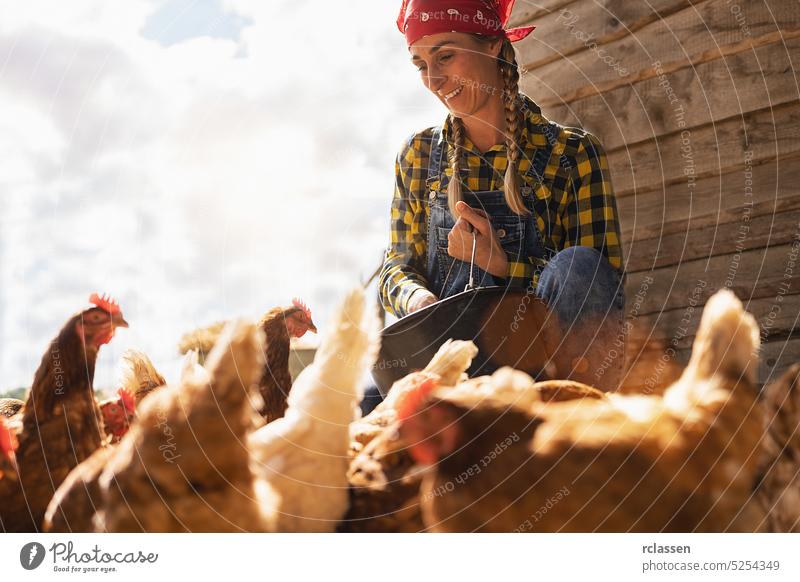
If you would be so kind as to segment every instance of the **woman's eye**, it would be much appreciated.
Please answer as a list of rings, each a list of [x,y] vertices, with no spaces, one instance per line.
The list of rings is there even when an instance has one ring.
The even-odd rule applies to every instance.
[[[442,55],[440,58],[440,62],[445,62],[449,61],[452,57],[453,56],[449,54],[447,55]]]

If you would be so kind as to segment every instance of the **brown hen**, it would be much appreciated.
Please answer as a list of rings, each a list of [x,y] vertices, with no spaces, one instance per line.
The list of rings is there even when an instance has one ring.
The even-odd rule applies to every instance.
[[[22,411],[22,425],[18,440],[17,460],[20,480],[16,488],[0,500],[0,520],[5,531],[39,531],[47,506],[55,491],[73,468],[101,447],[105,437],[101,416],[92,386],[97,356],[101,346],[111,340],[117,327],[127,327],[118,304],[106,296],[100,297],[94,294],[89,298],[93,306],[78,313],[69,319],[45,352]]]
[[[435,393],[417,406],[401,411],[400,437],[411,445],[415,460],[430,467],[420,494],[424,523],[433,531],[754,531],[761,517],[748,503],[756,476],[763,429],[763,412],[757,404],[755,381],[758,326],[731,292],[719,291],[706,305],[689,365],[677,383],[669,387],[663,397],[609,395],[605,398],[518,406],[506,400]]]
[[[763,453],[759,469],[760,478],[757,484],[754,501],[763,513],[763,527],[765,531],[780,533],[793,532],[800,532],[800,364],[793,364],[779,379],[764,388],[762,403],[766,411],[766,423],[767,431]]]
[[[99,459],[105,466],[99,480],[101,505],[94,517],[95,529],[99,531],[126,532],[231,531],[260,531],[262,521],[256,500],[245,437],[254,428],[256,419],[251,403],[263,365],[263,333],[251,323],[234,321],[227,325],[206,361],[210,381],[191,373],[179,385],[157,390],[147,397],[137,409],[137,420],[107,460]],[[83,475],[75,475],[76,482],[83,479]]]
[[[107,461],[115,449],[109,445],[98,449],[89,457],[73,469],[56,491],[47,508],[42,528],[46,532],[90,532],[94,530],[93,517],[101,502],[99,479]],[[106,401],[100,404],[104,419],[105,429],[111,444],[118,443],[135,421],[135,405],[166,383],[163,376],[157,371],[146,354],[136,350],[128,350],[122,355],[126,365],[121,379],[120,398]]]
[[[291,338],[299,338],[309,331],[316,333],[317,329],[313,322],[310,309],[300,300],[294,299],[290,307],[276,307],[268,311],[258,322],[266,337],[266,359],[259,383],[259,392],[264,405],[259,411],[266,421],[270,422],[283,416],[287,407],[287,398],[292,385],[292,378],[289,367]],[[225,322],[219,322],[207,327],[185,334],[178,346],[182,354],[197,349],[202,360],[216,342]]]

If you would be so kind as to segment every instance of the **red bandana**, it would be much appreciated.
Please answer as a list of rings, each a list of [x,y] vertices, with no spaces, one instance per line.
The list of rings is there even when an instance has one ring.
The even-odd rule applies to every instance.
[[[513,42],[523,39],[534,30],[535,26],[506,29],[505,27],[510,17],[515,0],[404,0],[397,21],[398,28],[405,35],[408,47],[424,36],[445,32],[477,33],[489,36],[504,36]]]

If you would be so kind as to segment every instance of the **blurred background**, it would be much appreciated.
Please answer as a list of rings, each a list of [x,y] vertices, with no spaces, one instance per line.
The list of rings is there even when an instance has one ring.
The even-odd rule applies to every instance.
[[[131,326],[101,350],[94,386],[111,389],[120,353],[128,347],[142,348],[172,378],[178,361],[176,344],[183,331],[233,316],[258,317],[270,307],[301,297],[308,303],[321,329],[344,291],[376,270],[389,237],[389,206],[393,190],[394,159],[403,139],[415,131],[442,121],[447,112],[423,87],[396,26],[397,2],[355,0],[348,2],[205,0],[54,1],[0,2],[0,287],[0,392],[29,385],[43,352],[67,317],[84,305],[91,290],[105,290],[117,297]]]

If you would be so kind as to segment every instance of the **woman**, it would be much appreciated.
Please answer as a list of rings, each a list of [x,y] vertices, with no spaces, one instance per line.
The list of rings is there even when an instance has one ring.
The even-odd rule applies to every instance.
[[[544,118],[539,107],[518,89],[519,72],[511,42],[525,38],[535,27],[504,30],[515,0],[404,0],[397,25],[405,35],[412,62],[419,69],[423,84],[449,109],[444,125],[416,132],[404,145],[396,161],[396,185],[392,206],[392,235],[379,280],[383,306],[399,318],[460,291],[472,280],[474,284],[523,288],[543,299],[558,317],[566,335],[560,353],[568,353],[574,365],[569,377],[609,390],[619,383],[624,347],[623,321],[624,297],[619,225],[605,154],[597,138],[581,129],[563,127]]]

